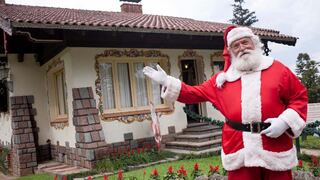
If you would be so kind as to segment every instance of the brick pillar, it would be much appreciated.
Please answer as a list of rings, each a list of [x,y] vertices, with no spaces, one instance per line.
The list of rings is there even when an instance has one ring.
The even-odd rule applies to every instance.
[[[100,121],[98,113],[98,109],[96,107],[96,102],[93,96],[93,92],[91,87],[87,87],[83,88],[73,88],[73,123],[75,127],[76,131],[76,148],[82,153],[77,153],[80,157],[80,166],[88,168],[94,168],[96,160],[100,159],[103,154],[101,152],[106,146],[104,135]]]
[[[34,96],[15,96],[11,98],[11,114],[13,135],[12,140],[12,148],[13,170],[13,174],[18,176],[22,176],[34,173],[35,168],[37,167],[37,163],[36,150],[34,138],[34,130],[32,127],[32,121],[34,121],[34,116],[36,113],[35,109],[32,108],[32,104],[34,103]]]

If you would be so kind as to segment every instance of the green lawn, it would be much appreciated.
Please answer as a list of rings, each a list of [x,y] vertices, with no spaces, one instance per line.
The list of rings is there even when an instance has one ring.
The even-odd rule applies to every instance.
[[[127,178],[131,177],[135,177],[139,179],[148,179],[150,176],[151,172],[155,169],[157,169],[161,178],[167,173],[168,166],[172,166],[175,172],[179,169],[182,164],[185,168],[189,177],[190,177],[192,171],[195,163],[199,163],[199,168],[206,176],[209,170],[209,165],[211,164],[214,166],[219,165],[219,169],[221,173],[222,168],[220,156],[219,155],[215,156],[204,158],[197,159],[181,160],[178,161],[161,164],[137,170],[124,173],[124,177]],[[117,175],[113,175],[115,176],[111,176],[107,179],[111,180],[115,180],[117,179]],[[146,174],[145,178],[143,178],[145,170]],[[101,180],[104,178],[99,178],[97,179]]]
[[[44,173],[42,174],[38,174],[27,176],[20,177],[16,180],[53,180],[54,178],[54,176]]]
[[[320,149],[320,137],[312,136],[307,136],[307,140],[303,141],[301,137],[300,138],[300,143],[302,148],[313,149]]]

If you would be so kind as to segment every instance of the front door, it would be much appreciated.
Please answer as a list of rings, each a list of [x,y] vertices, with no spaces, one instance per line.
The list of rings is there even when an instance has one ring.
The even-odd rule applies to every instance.
[[[187,59],[185,60],[181,60],[182,78],[183,82],[189,85],[196,85],[199,83],[198,80],[197,74],[196,60],[192,59]],[[186,104],[186,106],[189,110],[198,114],[201,112],[200,109],[200,105],[198,104]],[[200,122],[196,120],[187,115],[187,120],[188,124],[193,123]]]

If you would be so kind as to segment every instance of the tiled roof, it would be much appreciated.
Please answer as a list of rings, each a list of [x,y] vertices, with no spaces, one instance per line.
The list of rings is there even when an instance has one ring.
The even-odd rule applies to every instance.
[[[15,5],[5,4],[7,5],[0,5],[0,28],[4,26],[4,22],[10,21],[10,27],[6,27],[12,30],[12,27],[28,27],[74,29],[87,29],[108,30],[113,29],[131,31],[161,32],[166,33],[181,33],[192,34],[215,35],[222,35],[223,31],[229,24],[202,21],[186,18],[166,16],[116,12],[98,11],[61,8]],[[267,29],[257,28],[253,28],[254,32],[258,35],[272,41],[286,43],[284,44],[294,45],[297,38],[295,37],[284,35],[278,31]]]

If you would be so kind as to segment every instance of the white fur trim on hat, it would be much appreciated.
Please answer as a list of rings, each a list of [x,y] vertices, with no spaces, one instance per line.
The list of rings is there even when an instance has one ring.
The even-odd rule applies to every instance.
[[[246,27],[239,27],[232,29],[227,35],[227,43],[229,48],[230,44],[236,40],[237,40],[244,37],[253,37],[254,35],[254,34],[250,28]]]

